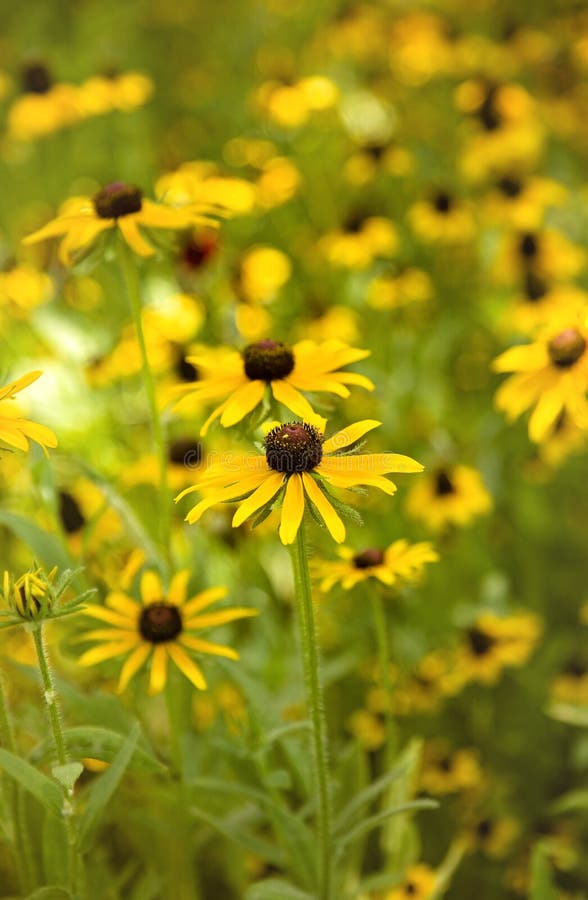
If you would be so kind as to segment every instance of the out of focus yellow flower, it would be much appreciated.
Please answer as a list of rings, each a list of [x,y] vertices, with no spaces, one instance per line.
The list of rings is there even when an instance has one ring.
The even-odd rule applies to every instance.
[[[520,832],[520,825],[514,818],[507,816],[491,816],[487,815],[473,824],[468,830],[466,839],[472,848],[480,851],[491,859],[502,859],[508,854]]]
[[[352,269],[365,269],[378,257],[388,258],[396,253],[399,243],[399,237],[395,225],[389,220],[380,216],[358,216],[351,219],[344,229],[332,232],[323,236],[319,242],[319,248],[329,263],[334,266]]]
[[[29,451],[29,439],[39,444],[48,457],[47,447],[54,449],[57,445],[57,439],[54,433],[45,426],[20,417],[17,410],[11,402],[17,394],[39,378],[43,374],[39,371],[33,371],[6,385],[0,389],[0,442],[17,449],[25,451]]]
[[[282,83],[275,81],[267,82],[260,87],[256,93],[256,103],[261,111],[280,126],[287,128],[296,128],[306,123],[312,113],[329,109],[335,106],[338,100],[339,92],[335,84],[327,77],[315,75],[303,78],[292,84]]]
[[[42,63],[32,63],[24,68],[22,75],[23,94],[14,100],[8,111],[8,135],[16,141],[31,141],[51,134],[80,120],[82,114],[77,87],[71,84],[61,83],[53,83],[50,73]]]
[[[554,206],[560,206],[566,201],[567,189],[554,180],[538,176],[530,176],[520,175],[516,173],[503,175],[496,181],[494,188],[490,191],[482,209],[482,217],[494,225],[510,226],[521,231],[533,231],[541,227],[547,209]]]
[[[474,751],[463,748],[453,750],[444,739],[428,741],[425,747],[419,781],[421,789],[428,793],[436,795],[442,795],[469,790],[479,786],[482,781],[483,777],[478,758],[478,754]]]
[[[152,79],[143,73],[130,71],[130,72],[108,75],[98,75],[90,77],[79,86],[78,93],[80,109],[83,116],[92,116],[105,114],[114,110],[131,111],[142,106],[149,100],[153,93],[154,87]]]
[[[475,681],[491,684],[496,682],[505,668],[523,666],[535,648],[542,634],[542,624],[538,617],[531,613],[520,613],[515,615],[500,617],[491,612],[487,612],[478,616],[472,626],[465,631],[454,661],[457,672],[464,682]]]
[[[421,521],[435,532],[453,525],[465,528],[477,516],[488,513],[492,507],[492,499],[484,485],[480,473],[471,467],[460,465],[443,467],[426,474],[411,488],[407,498],[406,509],[410,516]]]
[[[530,272],[525,277],[523,291],[514,297],[501,318],[500,323],[505,329],[512,330],[525,335],[531,335],[546,327],[564,311],[573,318],[584,309],[588,310],[588,292],[572,284],[552,284]]]
[[[7,270],[0,272],[0,312],[4,307],[14,316],[26,316],[31,310],[45,303],[50,299],[53,288],[53,282],[49,275],[39,271],[32,265],[28,263],[19,263]]]
[[[438,191],[427,200],[418,201],[408,210],[408,216],[411,226],[418,237],[425,242],[444,244],[454,244],[466,242],[472,239],[475,233],[475,223],[469,207],[463,202],[453,197],[447,191]]]
[[[241,260],[240,269],[240,291],[244,299],[254,303],[258,303],[271,301],[291,276],[292,266],[289,258],[281,251],[275,248],[267,246],[258,246],[252,248],[245,253]]]
[[[168,204],[179,207],[201,206],[210,209],[217,209],[225,215],[243,215],[249,213],[255,205],[255,188],[248,182],[242,179],[219,174],[218,167],[213,163],[201,160],[185,162],[175,171],[164,174],[157,180],[155,190],[156,196]]]
[[[367,751],[374,751],[379,749],[386,743],[386,726],[383,718],[365,709],[360,709],[353,712],[349,717],[347,721],[347,728]]]
[[[553,680],[550,687],[550,696],[552,700],[557,702],[588,706],[588,664],[582,659],[572,659]]]
[[[325,593],[329,592],[335,584],[340,584],[344,590],[349,590],[367,579],[374,578],[389,587],[398,582],[417,580],[427,563],[439,561],[438,555],[429,542],[423,542],[411,545],[405,539],[394,541],[387,549],[371,548],[358,552],[346,546],[338,548],[339,561],[317,560],[313,562],[313,572],[316,578],[320,580],[320,590]]]
[[[586,266],[586,253],[583,248],[572,242],[559,232],[552,229],[544,229],[537,231],[525,231],[506,234],[502,239],[492,269],[492,275],[498,283],[510,283],[532,272],[535,276],[550,281],[564,281],[574,277]]]
[[[437,877],[433,869],[429,866],[423,863],[419,863],[408,868],[401,884],[397,887],[385,894],[385,900],[432,900],[437,882]]]
[[[436,76],[449,73],[454,69],[456,59],[453,46],[447,34],[445,21],[441,16],[429,11],[419,10],[398,18],[392,25],[389,48],[389,64],[394,76],[404,83],[412,87],[417,87],[426,83]]]
[[[365,146],[354,153],[346,162],[343,171],[344,176],[349,183],[358,187],[363,186],[371,181],[379,175],[389,175],[401,177],[411,174],[415,166],[414,156],[405,148],[391,144],[372,143]]]
[[[259,206],[265,209],[269,209],[287,202],[297,193],[301,185],[301,176],[295,164],[286,157],[275,157],[264,163],[258,176],[256,184],[256,199]]]
[[[330,306],[320,317],[301,324],[300,331],[306,337],[319,342],[328,340],[333,334],[337,334],[338,338],[343,341],[351,344],[356,342],[361,334],[359,314],[353,309],[335,304]]]
[[[397,308],[412,304],[426,301],[432,299],[434,291],[432,281],[427,273],[417,268],[409,267],[393,275],[384,275],[376,277],[369,285],[367,296],[367,304],[375,309],[384,310]]]

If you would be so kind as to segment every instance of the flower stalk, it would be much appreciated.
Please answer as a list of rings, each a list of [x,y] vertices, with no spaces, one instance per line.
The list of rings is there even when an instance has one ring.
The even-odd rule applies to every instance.
[[[327,730],[320,670],[320,661],[313,607],[304,522],[301,522],[295,541],[291,547],[298,622],[304,669],[307,713],[311,722],[315,778],[318,800],[317,819],[318,841],[318,897],[322,900],[332,900],[332,808],[328,761]]]

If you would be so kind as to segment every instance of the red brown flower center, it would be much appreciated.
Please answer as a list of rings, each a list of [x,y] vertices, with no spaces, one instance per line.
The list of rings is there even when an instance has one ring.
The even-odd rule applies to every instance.
[[[288,346],[281,342],[276,342],[272,340],[265,340],[246,346],[242,353],[245,374],[251,380],[260,380],[268,382],[285,378],[293,371],[295,363],[293,352]]]
[[[322,457],[322,436],[317,429],[306,423],[288,423],[276,427],[267,434],[264,443],[267,463],[270,468],[281,473],[291,474],[310,471],[320,464]]]
[[[123,182],[115,182],[106,186],[97,192],[93,198],[95,212],[101,218],[109,219],[117,218],[141,211],[142,207],[142,190],[134,185],[129,185]]]
[[[381,565],[384,561],[384,552],[378,548],[367,548],[353,557],[353,564],[358,569],[366,569]]]
[[[184,627],[179,609],[174,605],[162,601],[152,603],[144,607],[139,618],[139,631],[144,640],[156,644],[172,641],[179,635]]]
[[[552,363],[559,368],[568,368],[575,364],[582,356],[586,349],[587,344],[585,339],[576,328],[569,328],[564,330],[551,339],[548,345],[548,351]]]

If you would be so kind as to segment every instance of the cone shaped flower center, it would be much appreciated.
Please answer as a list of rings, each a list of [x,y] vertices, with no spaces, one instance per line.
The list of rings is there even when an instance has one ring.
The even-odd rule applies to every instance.
[[[455,493],[455,487],[450,478],[446,470],[442,469],[437,472],[435,480],[435,494],[438,496],[444,496]]]
[[[266,460],[269,467],[277,472],[289,474],[311,471],[321,462],[323,453],[322,448],[322,436],[317,429],[306,423],[288,423],[276,427],[267,434],[265,441]]]
[[[381,565],[384,561],[384,552],[377,548],[368,548],[357,554],[353,558],[353,564],[358,569],[366,569]]]
[[[93,196],[93,203],[96,214],[101,218],[109,219],[117,218],[142,211],[142,190],[134,185],[129,185],[123,182],[114,182],[104,187]]]
[[[569,328],[564,330],[551,339],[548,345],[548,350],[550,358],[553,364],[559,368],[569,368],[579,360],[586,350],[586,341],[576,328]]]
[[[494,639],[485,632],[478,628],[472,626],[466,633],[467,638],[472,652],[475,656],[484,656],[491,648],[494,644]]]
[[[260,380],[268,382],[285,378],[293,371],[295,363],[293,352],[288,346],[281,342],[276,342],[272,340],[265,340],[246,346],[242,353],[245,373],[250,380]]]
[[[150,643],[157,644],[173,641],[182,630],[183,626],[180,612],[176,606],[162,601],[149,604],[142,610],[139,620],[139,630],[142,637]]]

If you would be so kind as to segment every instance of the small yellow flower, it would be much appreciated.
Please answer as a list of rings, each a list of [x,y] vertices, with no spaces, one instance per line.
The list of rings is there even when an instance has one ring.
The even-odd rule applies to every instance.
[[[345,546],[338,549],[339,561],[316,561],[313,566],[314,574],[320,581],[320,591],[327,593],[339,582],[344,590],[350,590],[357,584],[372,577],[389,587],[402,580],[411,581],[417,579],[427,563],[438,561],[439,557],[430,543],[424,542],[411,545],[405,540],[401,539],[394,542],[384,550],[377,548],[369,548],[359,552]]]
[[[530,272],[538,278],[549,281],[561,281],[573,278],[583,270],[586,264],[586,252],[582,247],[568,239],[565,235],[553,229],[547,228],[536,230],[532,229],[510,232],[502,238],[492,270],[493,279],[502,284],[508,284],[521,278],[526,278]]]
[[[29,438],[39,444],[47,457],[47,447],[53,448],[57,446],[57,439],[53,432],[45,426],[20,417],[9,402],[19,392],[38,379],[42,373],[38,371],[34,371],[0,388],[0,440],[12,447],[25,451],[29,449]]]
[[[191,524],[197,521],[208,508],[223,502],[238,502],[239,506],[232,520],[233,527],[237,527],[277,498],[282,500],[279,532],[282,543],[291,544],[296,538],[307,504],[317,512],[335,541],[341,543],[345,537],[345,527],[329,498],[329,488],[351,488],[359,485],[376,487],[390,495],[395,494],[396,486],[384,476],[391,473],[413,473],[422,471],[423,466],[409,457],[392,453],[354,455],[340,452],[354,444],[381,423],[371,420],[366,420],[349,426],[325,441],[320,429],[305,422],[294,422],[276,426],[266,435],[264,455],[228,454],[205,469],[195,484],[180,494],[175,501],[194,491],[203,492],[203,498],[187,515],[186,520]]]
[[[113,182],[100,190],[92,197],[76,197],[69,200],[63,205],[61,214],[42,228],[25,238],[22,242],[27,245],[55,237],[61,238],[59,257],[61,262],[68,266],[73,264],[75,255],[85,250],[105,231],[116,230],[136,254],[145,257],[155,255],[155,250],[142,233],[141,228],[169,229],[182,230],[194,224],[214,225],[216,221],[205,214],[212,212],[211,206],[191,207],[180,210],[144,199],[140,188],[121,182]]]
[[[434,293],[433,285],[430,278],[426,272],[410,267],[393,276],[379,276],[371,282],[368,289],[367,304],[375,309],[383,310],[399,308],[411,304],[430,300]]]
[[[588,403],[585,396],[588,386],[588,332],[582,317],[564,314],[545,329],[535,342],[510,348],[498,357],[492,365],[496,372],[514,372],[496,392],[496,405],[511,421],[517,418],[526,410],[533,407],[529,422],[529,435],[532,441],[540,443],[547,438],[562,413],[567,414],[572,421],[581,427],[588,425]]]
[[[379,749],[386,743],[386,726],[383,718],[365,709],[358,709],[351,714],[347,722],[348,729],[358,741],[360,745],[368,751],[374,751]]]
[[[444,244],[457,244],[471,240],[475,233],[475,223],[471,212],[465,203],[454,198],[447,191],[438,191],[428,200],[419,201],[411,207],[408,213],[410,223],[416,235],[425,242]]]
[[[196,688],[203,691],[208,686],[201,669],[192,659],[190,652],[219,656],[235,660],[239,658],[235,650],[198,637],[199,632],[243,618],[257,615],[257,610],[244,607],[230,607],[210,613],[205,611],[228,593],[225,587],[212,587],[186,600],[190,571],[184,570],[174,575],[166,592],[157,573],[149,570],[143,573],[141,580],[141,604],[121,590],[110,591],[103,606],[88,603],[84,613],[104,623],[109,627],[89,631],[80,637],[80,641],[98,641],[97,645],[83,654],[79,659],[80,665],[89,666],[124,655],[128,656],[121,670],[118,687],[119,692],[124,691],[133,677],[149,659],[150,663],[149,694],[159,694],[166,685],[168,660],[172,661]]]
[[[433,869],[425,864],[421,863],[409,867],[401,884],[397,887],[385,895],[385,900],[431,900],[437,883],[437,878]]]
[[[429,742],[425,748],[420,779],[420,788],[426,792],[437,795],[442,795],[471,789],[480,785],[483,777],[476,752],[463,748],[452,750],[445,740],[438,740]]]
[[[253,303],[269,302],[274,299],[277,293],[290,278],[292,270],[292,266],[288,257],[281,251],[269,246],[259,246],[249,249],[241,260],[240,271],[240,293],[244,299]]]
[[[480,615],[471,627],[467,629],[455,660],[456,668],[464,682],[476,680],[489,684],[496,682],[506,667],[520,667],[526,662],[540,638],[542,630],[541,621],[532,613],[522,613],[502,618],[488,611]]]
[[[205,401],[222,400],[202,426],[201,435],[205,435],[211,423],[219,418],[222,427],[229,427],[239,422],[262,402],[269,386],[274,399],[299,417],[308,418],[314,415],[313,409],[301,392],[326,392],[346,398],[350,393],[346,385],[356,385],[373,391],[373,383],[363,375],[340,370],[352,363],[363,359],[369,355],[369,351],[353,349],[339,341],[333,340],[319,344],[309,340],[300,341],[291,347],[281,342],[264,340],[249,345],[240,353],[236,351],[203,349],[187,359],[200,371],[200,378],[196,383],[178,386],[178,394],[191,395]]]
[[[11,315],[22,316],[39,306],[47,302],[50,298],[53,287],[52,279],[46,274],[37,270],[33,265],[26,263],[20,263],[0,273],[0,311],[4,306],[10,311]]]
[[[407,499],[406,510],[410,516],[421,521],[428,527],[435,531],[439,531],[451,525],[465,527],[477,516],[489,512],[492,506],[492,499],[485,487],[479,472],[473,468],[462,465],[442,467],[423,477],[417,484],[412,487]]]
[[[399,245],[399,237],[395,225],[383,216],[353,216],[343,230],[334,231],[323,236],[319,243],[319,248],[329,263],[334,266],[351,269],[365,269],[376,259],[380,257],[388,258],[395,254]]]

